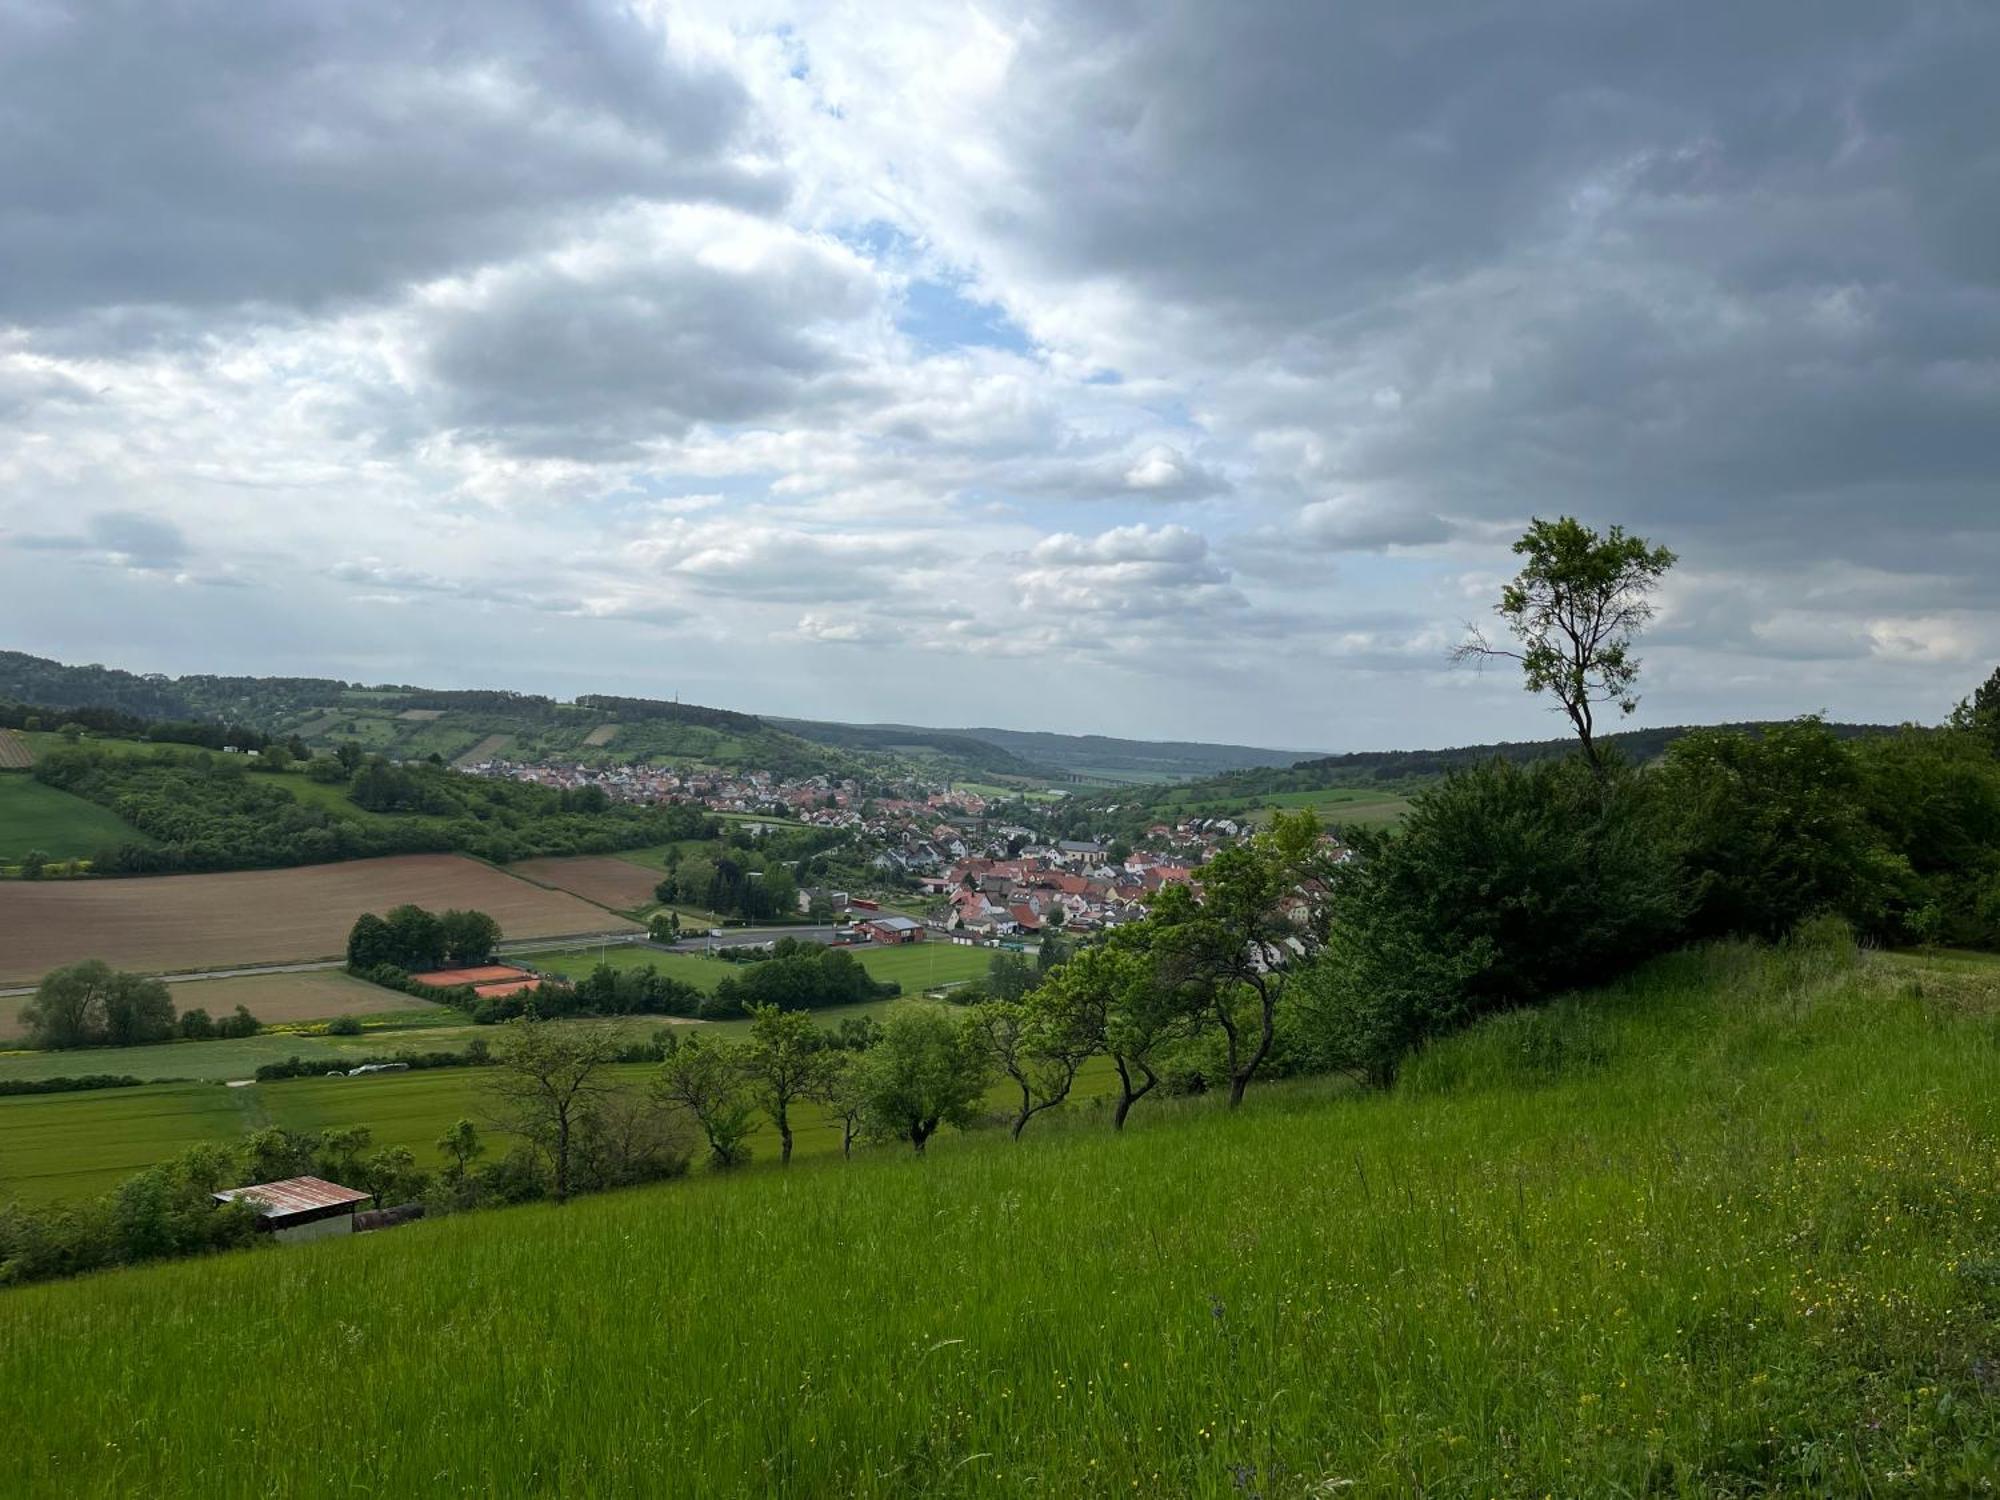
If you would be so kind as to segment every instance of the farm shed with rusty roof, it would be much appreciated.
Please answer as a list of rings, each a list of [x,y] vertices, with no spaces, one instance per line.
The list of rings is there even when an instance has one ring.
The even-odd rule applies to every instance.
[[[353,1233],[356,1207],[371,1200],[371,1196],[315,1177],[305,1176],[226,1190],[213,1194],[216,1202],[246,1202],[260,1214],[259,1228],[284,1243]]]

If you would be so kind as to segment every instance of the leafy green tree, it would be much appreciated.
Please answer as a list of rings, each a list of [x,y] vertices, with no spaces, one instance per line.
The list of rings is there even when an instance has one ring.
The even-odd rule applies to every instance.
[[[109,1046],[143,1045],[165,1041],[173,1035],[176,1012],[167,986],[158,979],[120,973],[113,975],[103,994],[104,1038]]]
[[[487,1070],[486,1089],[508,1127],[538,1148],[546,1157],[552,1174],[554,1197],[560,1202],[571,1196],[573,1156],[579,1124],[593,1102],[612,1089],[607,1070],[617,1059],[619,1049],[611,1033],[578,1023],[549,1022],[525,1016],[504,1023],[502,1039],[494,1049],[494,1066]]]
[[[362,913],[351,927],[347,944],[347,962],[351,969],[362,972],[387,965],[400,966],[400,953],[395,935],[382,917],[373,913]]]
[[[473,1161],[485,1153],[487,1149],[473,1121],[462,1117],[453,1123],[436,1142],[436,1149],[447,1159],[446,1178],[455,1184],[463,1181]]]
[[[1036,966],[1024,955],[998,950],[990,961],[984,987],[986,992],[998,1000],[1012,1002],[1021,1000],[1033,989],[1037,978]]]
[[[983,1051],[990,1067],[1013,1083],[1020,1097],[1010,1131],[1016,1141],[1034,1117],[1067,1101],[1081,1066],[1097,1049],[1097,1037],[1087,1019],[1078,1018],[1054,996],[1035,991],[1020,1000],[994,999],[969,1007],[963,1022]]]
[[[862,1086],[869,1120],[886,1136],[907,1140],[920,1155],[942,1124],[969,1125],[989,1078],[987,1060],[979,1040],[942,1007],[928,1004],[910,1004],[895,1009],[883,1024],[881,1040],[861,1057]]]
[[[1246,843],[1219,853],[1204,869],[1199,903],[1183,886],[1167,886],[1148,921],[1147,938],[1156,961],[1158,981],[1170,987],[1188,1010],[1216,1026],[1224,1036],[1231,1108],[1237,1107],[1274,1045],[1278,1012],[1293,973],[1319,946],[1325,923],[1312,913],[1306,892],[1322,873],[1317,853],[1319,826],[1310,809],[1294,814],[1276,813],[1270,826]]]
[[[446,959],[457,966],[473,966],[489,961],[502,934],[497,921],[484,911],[449,909],[437,919],[438,942]]]
[[[357,742],[347,741],[338,746],[334,753],[334,759],[339,766],[350,775],[361,766],[365,758],[365,754],[362,748]]]
[[[1501,761],[1458,773],[1420,793],[1396,834],[1357,829],[1350,838],[1357,857],[1331,870],[1325,946],[1319,961],[1302,967],[1295,999],[1308,1052],[1320,1067],[1346,1071],[1378,1085],[1389,1082],[1408,1049],[1483,1015],[1606,978],[1677,939],[1685,907],[1680,870],[1660,823],[1651,783],[1613,761],[1602,784],[1580,757],[1523,766]]]
[[[41,878],[49,861],[49,857],[46,852],[38,849],[31,849],[24,854],[21,860],[19,870],[21,878],[28,880],[35,880]]]
[[[692,1118],[708,1143],[711,1167],[723,1171],[748,1163],[752,1154],[747,1140],[754,1129],[754,1106],[748,1101],[745,1068],[741,1050],[727,1042],[710,1042],[695,1035],[680,1043],[663,1062],[651,1086],[656,1100]]]
[[[414,1154],[408,1147],[397,1146],[379,1148],[362,1156],[355,1165],[355,1183],[362,1190],[368,1192],[379,1209],[410,1200],[422,1192],[427,1182],[426,1176],[417,1166]]]
[[[1670,811],[1690,884],[1692,930],[1698,935],[1739,934],[1775,939],[1822,911],[1841,914],[1865,929],[1881,933],[1910,886],[1910,869],[1867,818],[1860,764],[1854,752],[1814,717],[1752,733],[1708,729],[1685,736],[1671,746],[1657,775],[1660,804]]]
[[[761,1005],[751,1008],[749,1036],[742,1049],[740,1064],[758,1101],[779,1132],[782,1164],[788,1165],[794,1145],[789,1113],[794,1104],[819,1096],[830,1056],[824,1037],[807,1012],[781,1010],[773,1005]]]
[[[1892,852],[1908,864],[1911,874],[1899,897],[1896,937],[1978,948],[2000,948],[2000,761],[1976,734],[1906,730],[1901,733],[1846,742],[1860,773],[1867,818]]]
[[[1503,658],[1521,663],[1527,690],[1552,694],[1574,727],[1587,763],[1601,779],[1608,773],[1595,741],[1597,707],[1610,704],[1627,716],[1637,708],[1639,660],[1630,653],[1637,635],[1654,615],[1650,595],[1676,559],[1673,553],[1613,526],[1603,536],[1569,516],[1550,521],[1535,519],[1512,550],[1527,560],[1513,581],[1506,585],[1496,609],[1521,649],[1496,647],[1474,626],[1452,656],[1457,661]]]
[[[835,1050],[828,1053],[816,1097],[830,1116],[841,1124],[843,1158],[851,1157],[852,1145],[860,1136],[867,1123],[870,1100],[866,1073],[858,1050]]]
[[[1096,1047],[1110,1056],[1120,1082],[1120,1096],[1114,1110],[1113,1129],[1122,1130],[1134,1105],[1158,1086],[1161,1057],[1190,1033],[1194,1019],[1176,989],[1156,982],[1146,951],[1121,933],[1105,943],[1081,951],[1058,968],[1036,991],[1039,998],[1063,1016],[1062,1025],[1068,1033],[1090,1038]]]
[[[418,970],[437,966],[445,957],[445,939],[438,917],[415,904],[403,904],[386,913],[385,921],[397,956],[395,961],[405,969]]]
[[[1953,711],[1949,721],[1951,727],[1978,740],[1991,756],[2000,757],[2000,668],[1996,668],[1978,688]]]
[[[31,1000],[21,1009],[20,1018],[31,1045],[53,1050],[104,1045],[137,1045],[165,1040],[172,1035],[175,1016],[169,990],[158,980],[115,970],[101,960],[85,960],[52,971],[43,978]]]

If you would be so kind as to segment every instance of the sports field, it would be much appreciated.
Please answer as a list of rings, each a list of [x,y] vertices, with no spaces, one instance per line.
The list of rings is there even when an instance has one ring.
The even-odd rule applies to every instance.
[[[37,781],[28,774],[17,772],[0,772],[0,864],[15,863],[33,849],[59,860],[87,858],[107,846],[149,840],[108,809]]]
[[[178,1012],[201,1008],[216,1018],[232,1013],[240,1003],[266,1025],[281,1025],[352,1015],[359,1017],[433,1011],[443,1018],[455,1015],[448,1008],[367,983],[334,969],[302,972],[173,982],[170,992]],[[32,995],[0,996],[0,1044],[20,1038],[19,1010],[31,1001]],[[72,1053],[64,1072],[109,1071],[76,1061],[94,1054]],[[0,1059],[0,1076],[7,1076],[5,1061]]]
[[[0,883],[0,983],[31,983],[55,966],[92,956],[134,971],[157,972],[339,956],[355,917],[411,901],[431,909],[475,908],[493,915],[508,938],[531,938],[610,930],[638,930],[636,925],[569,895],[523,881],[471,859],[453,855],[412,855],[279,870],[94,881]]]
[[[527,859],[507,866],[509,873],[545,886],[566,891],[614,911],[634,911],[654,905],[654,890],[661,878],[658,872],[626,859],[609,855]]]

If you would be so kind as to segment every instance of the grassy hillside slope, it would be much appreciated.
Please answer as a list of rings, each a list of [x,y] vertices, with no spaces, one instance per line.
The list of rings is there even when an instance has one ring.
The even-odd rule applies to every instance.
[[[1654,963],[1616,990],[1482,1027],[1420,1058],[1394,1095],[1357,1098],[1320,1084],[1266,1089],[1236,1116],[1197,1103],[1151,1113],[1119,1139],[1095,1123],[954,1142],[923,1162],[891,1154],[430,1223],[393,1233],[0,1293],[0,1490],[10,1494],[535,1493],[758,1495],[1112,1495],[1978,1493],[2000,1459],[2000,1041],[1991,968],[1898,964],[1825,943],[1784,951],[1723,946]]]

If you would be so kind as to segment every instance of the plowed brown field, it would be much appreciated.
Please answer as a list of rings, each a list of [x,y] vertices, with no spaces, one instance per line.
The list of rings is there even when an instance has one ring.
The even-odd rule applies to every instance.
[[[282,870],[121,879],[0,883],[0,984],[32,982],[53,967],[87,957],[101,957],[117,967],[148,973],[340,956],[355,917],[410,902],[432,909],[475,908],[494,916],[506,938],[534,938],[638,928],[583,901],[457,855],[413,855]]]
[[[572,893],[615,910],[631,910],[654,905],[654,889],[662,878],[661,872],[613,856],[582,856],[524,860],[508,865],[509,871],[526,879]]]

